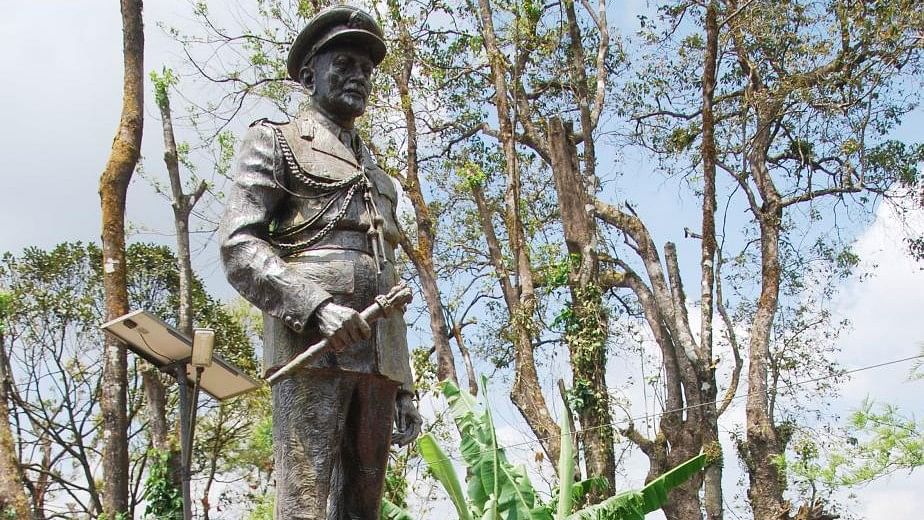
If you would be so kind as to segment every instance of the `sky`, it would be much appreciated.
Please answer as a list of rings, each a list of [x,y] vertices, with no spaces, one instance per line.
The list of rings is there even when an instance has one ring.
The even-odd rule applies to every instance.
[[[0,24],[0,66],[4,80],[0,84],[0,112],[7,123],[0,128],[1,175],[5,186],[0,195],[0,251],[18,252],[29,245],[47,248],[65,240],[98,241],[100,217],[97,181],[107,158],[121,108],[121,20],[115,1],[31,0],[27,2],[6,2]],[[837,315],[851,320],[851,330],[841,338],[839,360],[844,368],[860,367],[918,354],[924,337],[924,271],[904,255],[901,226],[887,208],[881,206],[869,228],[859,231],[855,247],[860,256],[875,264],[875,275],[863,281],[852,279],[844,282],[834,304]],[[910,362],[854,374],[830,408],[845,416],[866,398],[900,405],[906,412],[919,414],[924,408],[924,382],[907,381]],[[924,471],[911,474],[901,473],[854,491],[854,512],[865,519],[911,520],[924,506]],[[132,238],[172,244],[170,206],[142,179],[134,180],[129,193],[128,220],[136,231]],[[149,71],[180,60],[177,47],[157,28],[156,21],[181,22],[188,11],[188,3],[171,0],[145,1],[146,38],[145,67]],[[666,216],[653,218],[653,230],[660,241],[681,239],[682,229],[671,216],[696,212],[694,207],[677,207],[680,189],[665,182],[641,182],[632,188],[632,197]],[[162,174],[160,126],[148,87],[144,144],[145,170],[151,175]],[[234,294],[219,271],[216,244],[207,242],[195,257],[195,265],[213,292],[227,299]],[[527,430],[508,400],[494,398],[502,443],[521,444]],[[640,486],[647,467],[640,457],[634,455],[625,462],[626,486]],[[610,366],[610,386],[624,386],[630,363],[614,358]],[[916,112],[898,133],[907,138],[922,135],[924,117]],[[645,9],[646,1],[627,2],[620,26],[632,27],[634,11]],[[728,412],[722,426],[729,431],[741,425],[743,405]],[[535,447],[527,446],[510,450],[514,460],[532,461]],[[741,474],[731,463],[725,477],[732,487]],[[507,382],[497,381],[491,394],[504,397]],[[552,370],[566,376],[563,359],[553,361]],[[727,433],[724,437],[726,453],[733,453]],[[549,399],[554,410],[560,409],[556,399]],[[646,409],[635,407],[632,414],[643,414]],[[639,162],[631,168],[649,167]]]

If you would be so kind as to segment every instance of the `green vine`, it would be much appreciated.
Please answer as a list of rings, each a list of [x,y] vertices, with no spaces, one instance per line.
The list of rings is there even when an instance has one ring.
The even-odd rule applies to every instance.
[[[147,502],[144,515],[145,519],[164,520],[183,519],[183,507],[181,491],[171,481],[170,452],[151,449],[149,453],[150,465],[144,489],[144,498]]]
[[[596,388],[591,379],[600,371],[605,360],[606,341],[608,336],[607,314],[602,304],[602,293],[595,284],[573,288],[574,300],[563,309],[556,318],[555,323],[564,328],[565,339],[571,354],[574,379],[569,396],[569,404],[580,414],[598,414],[602,416],[609,412],[605,408],[606,398],[605,389]]]

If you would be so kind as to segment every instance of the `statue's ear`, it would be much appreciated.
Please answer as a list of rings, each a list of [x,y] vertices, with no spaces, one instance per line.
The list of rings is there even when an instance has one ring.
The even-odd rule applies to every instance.
[[[309,94],[313,94],[315,89],[315,83],[313,60],[308,60],[301,68],[299,72],[299,83],[307,90]]]

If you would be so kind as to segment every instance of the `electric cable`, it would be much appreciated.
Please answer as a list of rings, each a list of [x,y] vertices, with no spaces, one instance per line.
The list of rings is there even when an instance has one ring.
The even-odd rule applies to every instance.
[[[720,403],[726,399],[722,398],[715,400],[644,415],[635,416],[592,427],[577,429],[572,432],[572,436],[578,435],[588,431],[605,428],[614,427],[621,424],[627,424],[642,420],[658,418],[665,415],[682,412]],[[780,385],[778,389],[794,388],[799,386],[834,378],[920,359],[924,359],[924,353],[912,356],[864,366],[833,374],[811,378],[784,385]],[[548,436],[503,446],[497,446],[498,451],[538,444],[554,437]],[[747,392],[732,396],[731,400],[737,400],[757,394],[759,392]],[[460,462],[465,460],[460,456],[448,456],[439,460],[455,461]],[[494,450],[481,450],[478,455],[490,452]]]

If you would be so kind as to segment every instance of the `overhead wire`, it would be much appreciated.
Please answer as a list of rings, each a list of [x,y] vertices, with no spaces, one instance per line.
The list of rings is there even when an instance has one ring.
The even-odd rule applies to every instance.
[[[598,429],[614,427],[623,424],[628,424],[642,420],[655,419],[665,415],[683,412],[723,402],[724,398],[643,415],[629,417],[601,425],[574,430],[571,435],[577,435]],[[913,356],[877,363],[822,376],[807,379],[779,386],[778,389],[793,388],[821,381],[844,376],[924,358],[924,353]],[[500,450],[520,448],[524,446],[535,445],[551,439],[556,436],[548,436],[497,447]],[[737,400],[757,394],[759,392],[747,392],[733,396],[730,400]],[[452,461],[464,461],[461,456],[447,456],[441,460]],[[495,451],[491,449],[478,452],[479,455]]]

